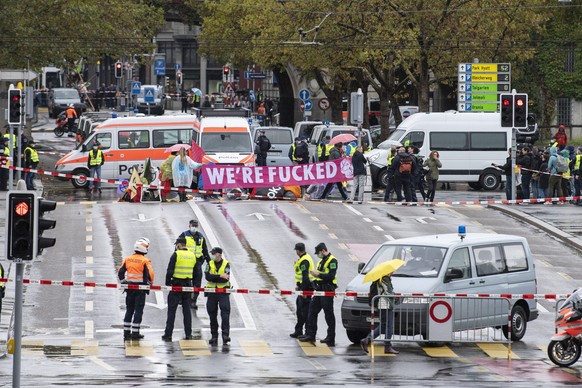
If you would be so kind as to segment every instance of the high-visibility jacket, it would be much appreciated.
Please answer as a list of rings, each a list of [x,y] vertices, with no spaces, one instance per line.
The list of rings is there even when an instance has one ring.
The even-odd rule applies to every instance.
[[[197,259],[201,258],[203,255],[203,248],[204,238],[201,234],[200,236],[198,244],[196,244],[196,240],[195,239],[190,232],[190,230],[183,234],[186,240],[186,247],[189,251],[193,253]]]
[[[190,250],[186,249],[176,250],[176,261],[173,274],[173,278],[178,279],[192,279],[194,268],[196,264],[196,258]]]
[[[73,108],[68,108],[66,111],[66,115],[68,119],[73,118],[77,118],[77,114],[75,109]]]
[[[122,264],[121,268],[125,265],[125,279],[128,283],[149,284],[154,282],[154,272],[151,266],[151,262],[146,256],[136,253],[132,255],[127,257]],[[147,278],[145,277],[147,272]]]
[[[25,148],[25,154],[27,150],[28,151],[30,152],[30,159],[33,163],[37,163],[39,162],[39,158],[38,153],[35,149],[29,146]]]
[[[218,269],[216,266],[216,262],[213,260],[208,263],[209,267],[209,273],[215,275],[221,275],[225,273],[226,266],[228,265],[228,260],[222,259],[220,263],[220,267]],[[207,288],[230,288],[231,286],[230,281],[223,283],[207,282],[205,286]]]
[[[576,155],[576,159],[574,167],[575,170],[579,170],[580,168],[582,158],[582,154],[578,154],[580,155]]]
[[[295,152],[296,148],[296,144],[294,142],[291,147],[290,155],[291,157],[291,159],[294,163],[296,160]]]
[[[4,278],[4,269],[2,265],[0,263],[0,278]],[[4,287],[4,282],[1,282],[0,280],[0,287]]]
[[[2,136],[6,139],[5,144],[8,148],[10,144],[10,142],[9,144],[10,138],[10,133],[7,133]],[[13,134],[12,137],[13,144],[13,148],[16,148],[17,146],[17,138],[16,134]]]
[[[2,156],[6,158],[10,157],[10,150],[8,146],[5,146],[4,149],[4,153]],[[7,159],[3,159],[2,162],[2,164],[5,164],[6,166],[10,166],[10,161]]]
[[[317,264],[318,272],[325,274],[329,273],[330,271],[330,266],[329,268],[330,262],[335,258],[337,263],[337,259],[334,256],[330,254],[327,258],[325,257],[319,260]],[[337,286],[337,272],[336,275],[333,280],[332,283]],[[324,280],[318,277],[315,277],[314,280],[316,282],[321,282]],[[323,268],[321,265],[323,260],[327,260],[323,263]]]
[[[295,279],[296,284],[299,285],[302,283],[303,279],[302,275],[303,271],[302,266],[307,265],[309,273],[309,280],[313,282],[314,278],[311,272],[314,268],[314,264],[312,259],[310,255],[305,252],[297,261],[294,265]]]
[[[388,157],[388,161],[387,165],[390,166],[391,166],[393,160],[395,156],[396,155],[391,155]]]
[[[93,150],[91,150],[88,155],[89,161],[89,166],[99,166],[103,164],[103,153],[101,150],[97,150],[97,154],[95,157]]]

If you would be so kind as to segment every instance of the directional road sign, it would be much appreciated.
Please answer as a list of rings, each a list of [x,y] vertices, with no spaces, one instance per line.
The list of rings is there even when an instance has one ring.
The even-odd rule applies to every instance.
[[[141,82],[137,81],[132,81],[131,86],[131,94],[134,95],[138,95],[140,92],[141,86]]]
[[[299,93],[299,98],[304,101],[309,99],[310,95],[309,91],[306,89],[301,89]]]
[[[499,109],[498,104],[499,94],[509,92],[511,87],[511,65],[507,63],[503,64],[489,63],[462,63],[458,65],[458,110],[468,112],[497,112]]]
[[[164,76],[165,74],[165,59],[155,59],[154,64],[154,71],[156,76]]]
[[[144,102],[149,103],[154,103],[155,101],[155,89],[152,87],[148,87],[144,88]]]
[[[305,100],[304,103],[305,111],[309,111],[312,110],[313,105],[312,101],[308,99],[309,100]]]
[[[260,72],[254,72],[246,71],[243,73],[244,79],[266,79],[267,77],[266,73]]]

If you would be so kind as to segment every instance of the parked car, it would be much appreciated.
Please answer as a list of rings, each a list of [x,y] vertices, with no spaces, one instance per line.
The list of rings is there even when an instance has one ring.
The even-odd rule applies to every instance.
[[[78,116],[79,116],[87,110],[86,104],[81,102],[81,99],[78,90],[73,88],[56,88],[50,90],[48,96],[48,110],[50,118],[56,118],[58,114],[67,109],[72,104],[73,104]]]

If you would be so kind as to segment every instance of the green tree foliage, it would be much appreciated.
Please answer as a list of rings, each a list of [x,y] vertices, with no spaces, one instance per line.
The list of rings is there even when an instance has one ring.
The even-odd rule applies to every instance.
[[[146,4],[139,0],[106,0],[94,1],[72,0],[38,0],[32,1],[10,0],[1,0],[0,11],[3,21],[0,25],[0,68],[23,68],[29,65],[32,69],[52,63],[56,65],[71,64],[83,58],[93,59],[105,56],[118,57],[148,53],[153,50],[152,39],[164,22],[163,10]]]

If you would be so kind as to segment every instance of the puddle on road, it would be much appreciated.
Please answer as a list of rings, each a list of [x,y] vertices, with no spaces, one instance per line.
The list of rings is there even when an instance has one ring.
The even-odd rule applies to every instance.
[[[122,248],[120,243],[118,231],[110,210],[108,207],[104,207],[103,212],[103,216],[105,221],[105,225],[108,233],[110,242],[112,246],[112,253],[114,260],[115,268],[118,268],[121,264],[123,259],[122,254]]]
[[[304,240],[307,239],[307,238],[299,228],[287,216],[276,204],[271,204],[270,208],[271,207],[277,215],[289,229],[299,237]]]

